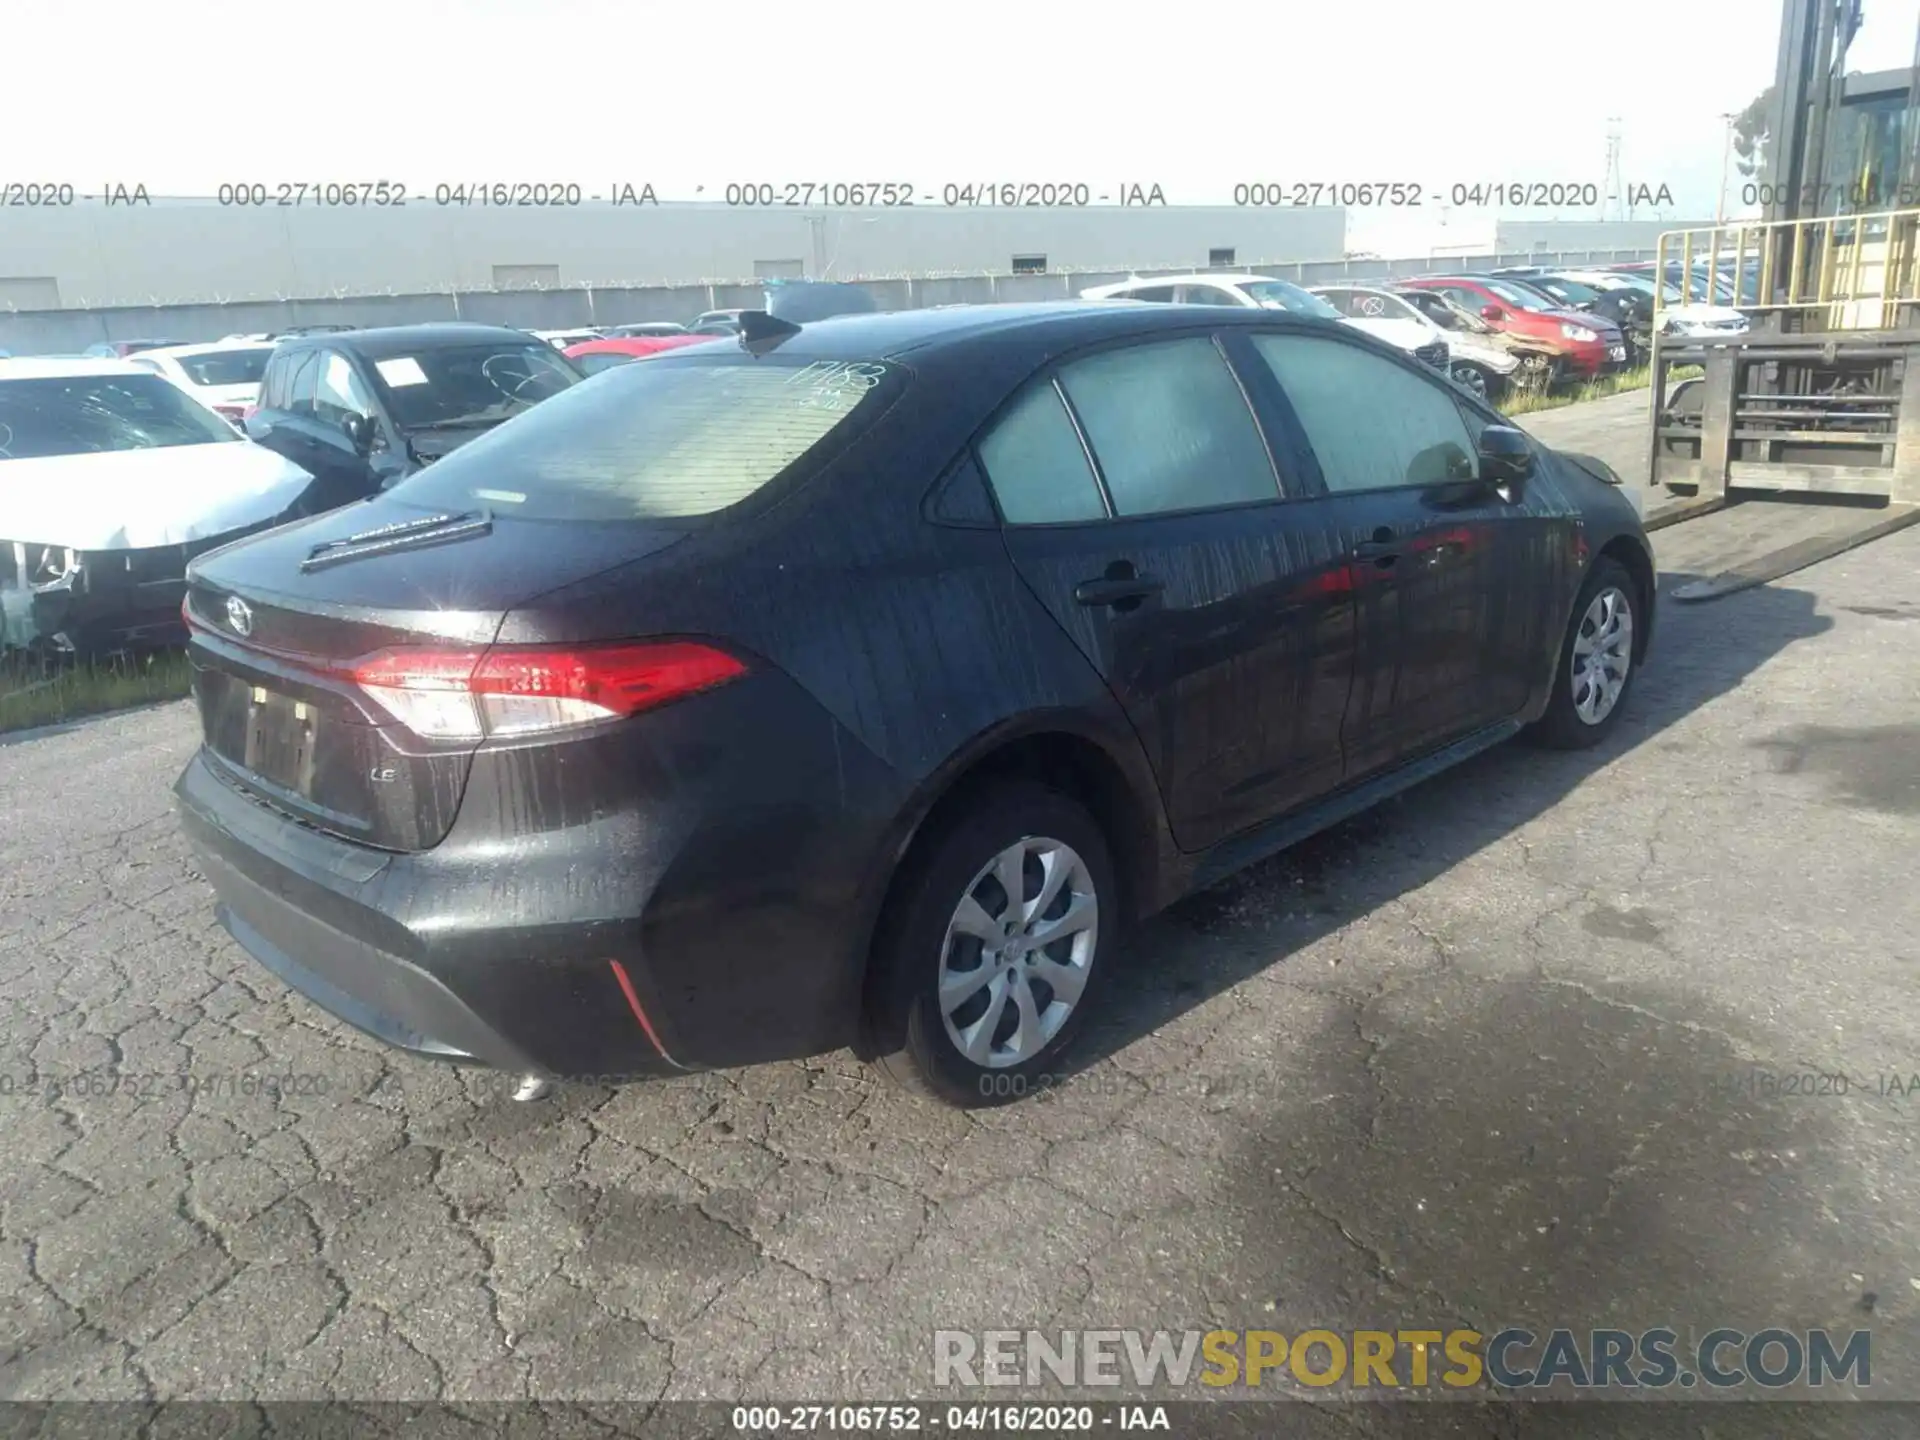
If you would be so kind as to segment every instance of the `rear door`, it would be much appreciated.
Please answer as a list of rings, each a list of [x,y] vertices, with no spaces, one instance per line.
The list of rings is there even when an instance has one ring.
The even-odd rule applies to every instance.
[[[1007,548],[1021,576],[1106,680],[1129,716],[1156,772],[1175,836],[1183,847],[1198,850],[1338,785],[1342,769],[1339,735],[1351,670],[1352,634],[1346,556],[1325,544],[1295,543],[1273,455],[1234,370],[1213,335],[1194,333],[1108,348],[1067,361],[1029,384],[981,438],[977,454],[1001,509]]]
[[[352,363],[342,353],[317,347],[274,357],[264,386],[260,409],[245,424],[250,437],[294,462],[317,478],[310,496],[310,508],[316,513],[361,499],[379,487],[367,459],[357,452],[342,425],[344,413],[354,408]],[[287,361],[284,390],[275,371]]]
[[[1310,482],[1321,490],[1353,566],[1358,630],[1354,685],[1342,732],[1349,776],[1354,780],[1523,711],[1558,623],[1556,599],[1571,546],[1572,511],[1548,482],[1507,495],[1478,481],[1477,433],[1487,423],[1428,369],[1360,342],[1298,331],[1258,334],[1251,343],[1280,386],[1314,459]]]

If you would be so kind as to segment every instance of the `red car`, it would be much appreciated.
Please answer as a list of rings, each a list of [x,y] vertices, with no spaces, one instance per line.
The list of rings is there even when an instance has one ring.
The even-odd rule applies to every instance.
[[[618,337],[584,342],[565,349],[562,353],[583,373],[590,376],[600,371],[663,351],[694,344],[710,343],[716,336],[687,335]]]
[[[1626,338],[1615,324],[1593,313],[1565,308],[1553,299],[1522,284],[1487,276],[1418,276],[1395,281],[1401,287],[1434,290],[1496,328],[1555,356],[1561,375],[1585,380],[1623,369],[1627,362]]]

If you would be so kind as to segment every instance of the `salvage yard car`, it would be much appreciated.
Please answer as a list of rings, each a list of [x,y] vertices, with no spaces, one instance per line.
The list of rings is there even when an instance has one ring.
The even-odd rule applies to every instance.
[[[1593,746],[1617,724],[1652,631],[1653,561],[1635,510],[1611,483],[1530,439],[1427,366],[1347,326],[1275,310],[1054,303],[941,307],[798,326],[749,312],[738,341],[680,349],[570,388],[368,502],[199,557],[190,573],[191,658],[204,742],[175,785],[183,821],[233,937],[287,984],[368,1033],[417,1054],[550,1078],[659,1076],[854,1048],[908,1083],[958,1106],[997,1104],[1042,1087],[1115,970],[1114,948],[1132,921],[1526,729],[1553,746]]]
[[[156,348],[128,357],[131,364],[159,373],[229,420],[238,423],[257,402],[261,380],[274,348],[272,344],[214,343]]]
[[[682,333],[675,335],[663,335],[608,338],[586,342],[568,348],[563,354],[582,374],[588,375],[642,358],[691,345],[716,343],[720,337],[702,336]]]
[[[312,472],[328,486],[335,505],[357,500],[396,481],[580,380],[580,373],[550,346],[518,330],[463,323],[439,323],[313,335],[282,341],[274,350],[263,377],[259,405],[244,418],[247,435]]]
[[[0,361],[0,651],[36,651],[90,655],[184,641],[180,612],[187,561],[201,552],[300,513],[313,477],[287,460],[247,441],[228,423],[161,376],[121,360],[15,359]]]
[[[1393,344],[1444,373],[1448,367],[1448,349],[1444,341],[1412,319],[1401,316],[1348,315],[1311,290],[1272,277],[1231,272],[1210,274],[1203,273],[1132,280],[1083,289],[1081,299],[1120,300],[1280,309],[1325,319],[1338,320]]]
[[[1358,327],[1396,325],[1410,330],[1411,344],[1394,333],[1370,331],[1419,355],[1422,347],[1439,346],[1444,360],[1438,367],[1483,398],[1497,398],[1520,367],[1519,357],[1467,329],[1447,330],[1404,297],[1383,289],[1359,285],[1313,287],[1311,291],[1331,305],[1341,316]]]
[[[1420,276],[1401,279],[1400,288],[1435,290],[1504,332],[1515,335],[1554,356],[1557,379],[1591,379],[1624,369],[1628,356],[1625,338],[1617,326],[1599,316],[1569,308],[1522,285],[1484,276]]]

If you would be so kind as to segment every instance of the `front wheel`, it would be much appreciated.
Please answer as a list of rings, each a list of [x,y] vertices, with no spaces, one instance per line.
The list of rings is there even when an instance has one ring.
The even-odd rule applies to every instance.
[[[1638,588],[1622,564],[1604,557],[1596,562],[1578,596],[1554,672],[1552,696],[1546,712],[1530,733],[1539,743],[1558,749],[1585,749],[1600,743],[1618,723],[1633,678],[1636,655],[1635,627]]]
[[[1456,382],[1483,401],[1490,400],[1494,391],[1494,386],[1487,371],[1470,362],[1458,361],[1451,365],[1451,375]]]
[[[892,982],[886,989],[905,1010],[902,1047],[878,1061],[884,1072],[907,1087],[964,1109],[1002,1104],[1048,1088],[1058,1060],[1070,1043],[1107,968],[1121,908],[1107,841],[1089,813],[1072,798],[1033,784],[1004,784],[983,792],[940,832],[901,880],[902,890],[881,935],[876,960]]]

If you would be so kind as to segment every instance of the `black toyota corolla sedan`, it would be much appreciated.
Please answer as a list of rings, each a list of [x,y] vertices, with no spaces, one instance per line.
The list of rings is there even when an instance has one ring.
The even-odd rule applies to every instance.
[[[204,741],[176,789],[229,932],[260,962],[334,1014],[405,1050],[545,1078],[663,1075],[851,1048],[950,1103],[985,1105],[1042,1087],[1113,968],[1113,947],[1132,921],[1525,729],[1555,746],[1591,746],[1614,726],[1651,634],[1654,568],[1635,510],[1607,478],[1533,442],[1426,366],[1350,328],[1278,311],[1064,302],[839,317],[803,327],[750,311],[737,341],[680,350],[576,384],[373,498],[204,555],[192,564],[186,608]]]

